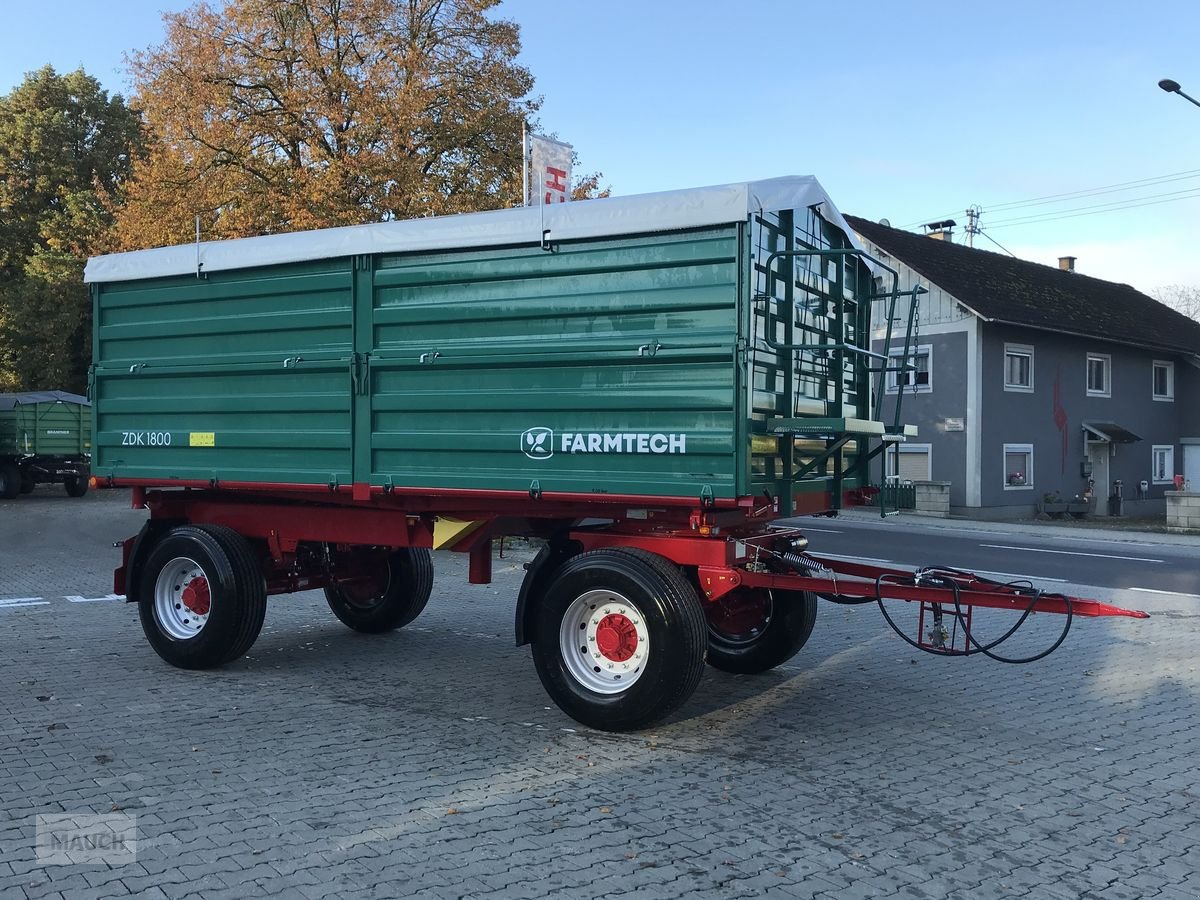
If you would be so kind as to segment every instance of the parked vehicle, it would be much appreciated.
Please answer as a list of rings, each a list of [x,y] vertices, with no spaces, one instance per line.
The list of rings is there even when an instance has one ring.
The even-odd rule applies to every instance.
[[[81,497],[87,492],[89,483],[92,421],[89,401],[85,397],[60,391],[0,393],[0,497],[10,499],[32,492],[37,484],[63,484],[70,497]]]
[[[938,636],[918,639],[932,652],[957,652],[940,637],[944,603],[958,617],[968,603],[1093,615],[1112,609],[940,573],[900,573],[810,556],[801,530],[773,527],[779,518],[867,501],[867,462],[912,429],[881,421],[871,385],[885,369],[869,348],[870,307],[898,297],[893,275],[856,246],[838,210],[813,178],[785,178],[747,184],[166,248],[91,259],[86,270],[95,303],[95,484],[128,487],[152,515],[140,534],[125,541],[115,589],[138,604],[146,637],[162,658],[185,669],[215,667],[245,654],[262,628],[267,595],[322,588],[336,618],[361,633],[387,632],[415,620],[431,597],[431,547],[467,553],[471,583],[490,582],[493,540],[507,534],[544,540],[517,598],[515,628],[553,701],[578,721],[603,729],[636,729],[664,717],[692,695],[706,663],[734,672],[763,672],[786,661],[804,645],[814,626],[818,597],[854,603],[893,597],[936,606]]]

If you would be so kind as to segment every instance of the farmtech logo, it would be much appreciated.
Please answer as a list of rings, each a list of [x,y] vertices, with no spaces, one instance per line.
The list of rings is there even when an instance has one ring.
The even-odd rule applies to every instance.
[[[521,447],[526,456],[532,459],[539,460],[547,459],[553,456],[553,431],[545,427],[535,427],[524,432],[521,436]]]
[[[556,448],[562,453],[575,454],[588,453],[649,454],[654,455],[686,453],[687,434],[679,433],[581,432],[562,432],[556,441],[553,430],[545,427],[534,427],[521,434],[521,448],[527,457],[537,460],[549,459],[553,456]]]

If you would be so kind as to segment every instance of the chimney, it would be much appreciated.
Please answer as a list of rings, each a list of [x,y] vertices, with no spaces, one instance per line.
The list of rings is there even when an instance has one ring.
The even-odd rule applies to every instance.
[[[941,221],[929,223],[922,226],[925,230],[926,236],[936,240],[941,240],[947,242],[952,242],[952,231],[956,224],[955,220],[945,220]]]
[[[1077,258],[1073,256],[1063,256],[1058,258],[1059,270],[1070,272],[1075,272],[1075,263]]]

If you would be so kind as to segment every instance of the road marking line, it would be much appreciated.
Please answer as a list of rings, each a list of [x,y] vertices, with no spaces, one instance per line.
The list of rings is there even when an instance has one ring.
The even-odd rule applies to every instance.
[[[84,603],[114,601],[125,601],[125,595],[110,594],[100,597],[86,598],[82,596],[74,595],[66,596],[63,598],[72,603]]]
[[[1065,551],[1006,545],[980,544],[981,547],[1063,555],[1074,555],[1079,556],[1154,563],[1161,563],[1165,561],[1161,559],[1121,556],[1096,553],[1086,553],[1074,551]]]
[[[1058,578],[1046,576],[1039,576],[983,570],[973,569],[976,574],[991,576],[998,576],[1031,581],[1046,581],[1066,583],[1067,579]]]
[[[1200,595],[1170,591],[1136,587],[1132,587],[1127,590],[1163,595],[1188,599],[1200,600]]]
[[[26,606],[49,605],[48,601],[44,601],[42,597],[31,597],[29,598],[13,598],[4,600],[0,600],[0,608],[9,608]]]
[[[826,557],[845,560],[855,562],[878,563],[892,563],[892,560],[839,554],[825,552],[817,550],[812,550],[813,555],[819,557]]]

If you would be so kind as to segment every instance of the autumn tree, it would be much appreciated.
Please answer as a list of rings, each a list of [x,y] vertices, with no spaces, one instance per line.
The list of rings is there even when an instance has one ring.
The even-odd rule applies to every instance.
[[[136,100],[156,141],[144,162],[138,164],[116,229],[123,246],[134,248],[184,242],[194,234],[194,216],[201,215],[206,238],[220,238],[501,207],[519,202],[521,186],[521,125],[537,108],[531,73],[515,62],[520,48],[518,25],[491,15],[499,0],[228,0],[218,8],[201,2],[180,13],[165,15],[166,42],[129,59]]]
[[[79,70],[62,76],[49,66],[28,74],[20,86],[0,99],[0,390],[48,389],[84,390],[90,357],[90,301],[81,278],[87,255],[103,249],[119,193],[140,145],[139,119],[120,95],[109,96],[96,79]]]

